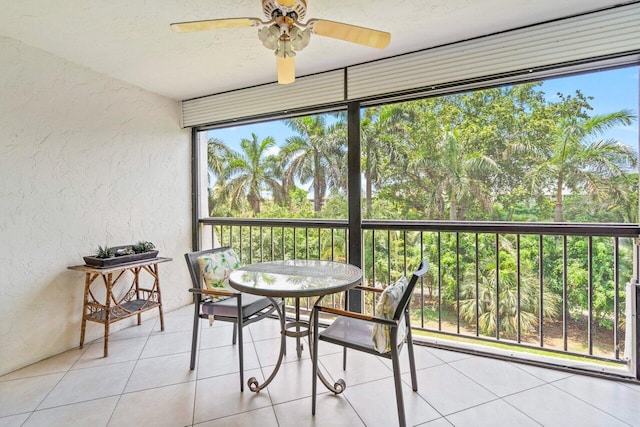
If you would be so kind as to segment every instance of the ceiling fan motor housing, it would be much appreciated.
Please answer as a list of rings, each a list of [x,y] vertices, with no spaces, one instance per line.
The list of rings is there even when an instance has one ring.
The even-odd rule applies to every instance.
[[[265,15],[269,20],[274,19],[280,16],[288,16],[297,21],[305,19],[306,14],[306,0],[297,0],[290,6],[281,5],[277,0],[262,0],[263,11]],[[283,3],[292,3],[289,1],[283,1]]]

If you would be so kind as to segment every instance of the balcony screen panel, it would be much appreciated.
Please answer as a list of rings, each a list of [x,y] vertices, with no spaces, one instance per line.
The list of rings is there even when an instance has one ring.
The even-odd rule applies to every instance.
[[[582,61],[637,52],[640,48],[640,3],[513,31],[360,65],[347,68],[348,100],[354,100],[411,90],[424,89],[454,82],[462,82],[475,79],[559,64],[571,65]]]
[[[217,94],[182,102],[182,111],[183,127],[197,126],[247,117],[251,117],[280,112],[284,109],[292,110],[335,103],[344,101],[344,70],[339,70],[298,78],[293,84],[281,85],[275,83]]]

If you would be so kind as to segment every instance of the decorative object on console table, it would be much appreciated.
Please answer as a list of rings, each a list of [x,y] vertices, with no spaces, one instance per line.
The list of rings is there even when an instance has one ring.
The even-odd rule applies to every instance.
[[[105,246],[98,246],[95,256],[87,256],[83,257],[86,265],[97,267],[108,267],[143,260],[156,258],[159,252],[155,249],[155,245],[151,242],[145,241],[141,241],[134,245],[128,245],[111,247]]]

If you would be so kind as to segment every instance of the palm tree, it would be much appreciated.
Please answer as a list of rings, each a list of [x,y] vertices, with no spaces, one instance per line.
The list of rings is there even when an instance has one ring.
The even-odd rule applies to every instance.
[[[501,271],[499,286],[496,286],[495,270],[480,273],[477,300],[475,294],[475,283],[466,282],[461,285],[460,316],[470,324],[475,324],[476,308],[476,302],[478,306],[478,320],[480,333],[487,335],[495,335],[499,317],[500,325],[500,332],[505,333],[507,337],[514,337],[518,329],[518,295],[514,271]],[[522,331],[530,331],[538,328],[539,294],[539,288],[534,277],[528,277],[521,278],[520,299],[520,327]],[[543,293],[543,317],[554,318],[557,314],[558,297],[549,291]],[[496,306],[496,293],[499,288],[499,307]]]
[[[476,200],[489,208],[491,203],[487,194],[487,190],[482,178],[499,173],[498,164],[487,155],[476,151],[466,152],[457,129],[452,130],[446,129],[442,139],[436,148],[438,152],[433,157],[420,159],[418,168],[429,171],[434,181],[434,186],[431,194],[433,205],[443,207],[449,204],[449,219],[453,221],[463,218],[466,205]]]
[[[385,166],[398,161],[399,153],[398,148],[403,139],[401,123],[410,121],[411,114],[409,110],[395,104],[379,107],[373,107],[366,109],[360,124],[363,154],[365,189],[365,216],[370,217],[372,209],[373,187],[382,185],[385,180],[384,174]]]
[[[213,176],[220,177],[224,169],[231,154],[231,151],[223,141],[217,138],[213,137],[207,141],[207,162],[210,181]]]
[[[629,126],[636,117],[627,110],[585,118],[571,117],[561,119],[552,137],[551,144],[547,147],[542,147],[540,154],[543,158],[525,175],[533,189],[549,188],[555,195],[555,206],[554,221],[563,223],[563,198],[565,191],[586,192],[593,196],[605,196],[609,193],[620,194],[615,184],[620,181],[615,179],[637,164],[637,156],[631,148],[614,140],[601,138],[607,130],[619,125]],[[592,137],[597,138],[589,142]]]
[[[300,135],[288,138],[281,152],[282,159],[287,162],[290,175],[296,178],[302,183],[310,182],[314,192],[314,212],[320,212],[327,190],[332,189],[340,190],[346,188],[345,158],[346,146],[346,141],[343,122],[338,120],[335,124],[327,125],[327,115],[315,115],[286,120],[286,124]]]
[[[460,305],[459,310],[461,318],[471,324],[475,324],[477,310],[479,328],[481,333],[488,335],[495,335],[499,320],[500,326],[500,332],[511,338],[516,336],[519,320],[521,331],[528,331],[539,328],[540,296],[539,282],[533,272],[522,272],[520,279],[520,288],[518,293],[518,275],[516,265],[516,254],[512,243],[507,239],[502,239],[500,249],[500,270],[499,283],[496,279],[496,263],[491,254],[489,259],[479,262],[485,267],[479,272],[478,283],[478,294],[476,295],[475,273],[465,274],[469,279],[463,281],[460,288]],[[551,291],[545,282],[543,296],[543,316],[547,318],[557,317],[559,297]],[[495,305],[499,299],[499,306]]]
[[[231,151],[223,141],[214,137],[208,140],[207,145],[207,166],[208,190],[208,197],[209,215],[216,216],[226,211],[224,200],[217,197],[218,191],[224,184],[221,179],[228,162],[231,155]]]
[[[226,167],[221,171],[224,185],[218,189],[220,197],[229,198],[231,202],[231,207],[238,208],[241,202],[245,197],[254,215],[260,213],[263,192],[268,191],[275,195],[281,190],[281,184],[275,179],[273,171],[277,161],[275,156],[268,153],[275,145],[275,140],[272,136],[259,141],[257,135],[252,134],[250,139],[242,139],[240,144],[242,151],[239,153],[231,151]]]

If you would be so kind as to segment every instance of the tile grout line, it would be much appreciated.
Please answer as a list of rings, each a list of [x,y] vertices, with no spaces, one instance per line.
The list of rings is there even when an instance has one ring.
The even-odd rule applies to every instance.
[[[166,357],[188,352],[182,352],[176,353],[155,355],[147,358],[141,358],[145,348],[149,345],[151,337],[162,335],[169,335],[177,333],[181,331],[160,334],[155,332],[155,328],[158,324],[158,318],[155,318],[155,324],[148,333],[144,336],[124,338],[122,341],[145,338],[142,348],[135,359],[109,363],[101,365],[79,367],[83,362],[82,357],[86,355],[92,345],[99,345],[98,340],[94,340],[85,344],[84,348],[76,358],[70,357],[72,361],[67,369],[61,369],[57,372],[53,372],[19,378],[14,379],[17,380],[32,378],[45,377],[52,374],[62,374],[59,380],[54,384],[37,404],[33,410],[6,416],[10,417],[18,415],[26,416],[21,425],[28,424],[28,420],[33,416],[35,412],[39,412],[57,408],[107,399],[112,399],[116,397],[111,416],[102,418],[103,422],[105,418],[107,424],[113,422],[114,416],[124,394],[136,392],[152,390],[185,382],[183,381],[173,384],[167,384],[157,387],[152,387],[134,391],[129,393],[125,392],[127,386],[130,382],[136,369],[139,365],[139,363],[145,360]],[[129,375],[124,384],[123,388],[119,394],[115,394],[82,401],[69,403],[49,408],[39,409],[45,400],[50,396],[57,386],[72,372],[93,368],[112,366],[130,362],[135,362]],[[612,409],[602,409],[575,395],[569,391],[560,388],[561,382],[581,375],[569,374],[565,377],[554,379],[550,381],[545,380],[534,373],[529,372],[517,363],[507,362],[510,366],[514,366],[520,371],[542,382],[541,384],[530,387],[501,396],[487,388],[483,384],[492,384],[492,381],[481,383],[470,377],[457,367],[462,359],[452,360],[449,362],[427,350],[428,353],[441,363],[436,365],[423,367],[422,369],[416,369],[416,371],[424,371],[431,369],[448,365],[465,378],[478,385],[492,395],[496,396],[496,398],[485,402],[473,405],[463,409],[458,410],[445,416],[439,410],[432,406],[426,398],[418,392],[420,400],[425,402],[436,412],[432,415],[438,414],[446,423],[453,424],[447,417],[494,402],[501,401],[538,425],[542,425],[530,416],[523,412],[507,400],[507,398],[539,388],[545,385],[550,385],[564,394],[576,399],[584,404],[600,413],[609,416],[625,425],[629,425],[629,423],[620,419],[608,411]],[[280,338],[265,338],[256,340],[256,332],[249,329],[248,337],[250,338],[251,346],[248,346],[249,342],[243,343],[246,347],[253,348],[254,353],[258,362],[258,367],[264,377],[264,371],[276,365],[272,364],[263,366],[258,356],[258,352],[256,344],[270,340],[276,340],[280,341]],[[195,377],[194,393],[192,402],[193,406],[191,423],[186,426],[196,426],[195,420],[196,410],[196,403],[198,387],[198,382],[202,380],[230,374],[231,373],[215,375],[204,378],[198,378],[200,358],[200,354],[196,358]],[[275,404],[267,387],[266,390],[269,398],[269,403],[277,425],[284,425],[284,420],[279,420],[275,406],[277,406],[307,399],[306,395]],[[336,352],[332,352],[319,356],[319,367],[326,373],[327,377],[333,379],[327,368],[326,361],[323,364],[323,358],[328,357],[337,357],[336,355],[341,355],[341,350],[337,350]],[[207,423],[213,420],[219,420],[232,417],[262,409],[266,409],[267,405],[262,408],[253,409],[208,420],[203,421],[200,423]],[[347,405],[353,411],[355,416],[366,426],[362,417],[356,409],[345,393],[342,397]],[[200,353],[203,348],[200,348],[205,329],[201,326],[198,331],[199,345],[197,351]],[[294,358],[288,361],[283,360],[282,365],[305,362],[306,360]],[[407,385],[410,389],[410,382],[408,378],[409,371],[400,374],[406,376],[403,382],[403,388]],[[352,385],[352,387],[364,385],[390,377],[385,377]],[[374,358],[384,365],[391,374],[393,370],[385,362],[385,360],[379,357]],[[640,392],[640,390],[631,387],[626,384],[622,383],[620,384],[628,388],[624,390],[631,390],[632,394]],[[258,332],[264,332],[267,336],[271,333],[271,329],[259,329]],[[438,417],[417,425],[422,426],[439,419]],[[309,409],[306,419],[313,421]],[[326,393],[318,393],[318,397],[330,393]],[[229,344],[221,347],[233,347]],[[4,382],[10,382],[14,380],[7,380]],[[309,345],[306,341],[304,345]],[[372,369],[376,370],[375,365]],[[133,327],[136,325],[132,325],[128,327]],[[551,375],[547,377],[553,378]],[[408,393],[404,393],[406,397]]]
[[[201,353],[202,335],[203,330],[202,325],[202,319],[199,318],[198,322],[199,322],[197,342],[198,344],[195,350],[197,354],[196,355],[196,364],[194,368],[195,374],[195,384],[194,393],[193,408],[192,413],[191,426],[195,425],[196,406],[198,386],[199,379],[198,379],[200,360]],[[192,342],[189,358],[189,364],[191,360],[191,351],[193,351],[193,344]],[[200,307],[198,307],[198,315],[200,311]],[[195,306],[194,309],[194,315],[191,317],[195,316]],[[192,318],[192,324],[193,323],[194,318]],[[193,336],[193,328],[191,332]]]
[[[81,357],[85,354],[89,346],[83,345],[84,349],[83,350],[78,357],[69,367],[63,374],[57,382],[50,389],[46,394],[34,408],[20,425],[24,425],[29,419],[38,409],[55,388],[57,387],[64,378],[73,368],[77,364]],[[90,343],[93,345],[93,342]]]
[[[366,427],[366,424],[364,420],[360,414],[353,405],[351,401],[348,398],[346,394],[343,394],[346,389],[346,386],[342,393],[341,393],[348,404],[352,409],[358,418],[362,423],[365,427]],[[331,376],[329,371],[322,361],[321,360],[320,355],[318,355],[318,364],[322,366],[329,377],[335,382],[336,380]]]
[[[38,409],[50,394],[71,371],[81,371],[81,370],[105,366],[114,365],[121,363],[126,363],[131,361],[124,361],[109,363],[103,365],[93,366],[75,369],[74,368],[79,362],[82,357],[89,349],[89,347],[100,343],[100,338],[97,338],[89,342],[84,345],[81,353],[78,357],[63,374],[59,381],[55,384],[43,398],[30,413],[28,417],[24,421],[21,425],[24,425],[35,412],[41,411],[68,406],[94,401],[116,396],[116,395],[109,396],[105,396],[98,398],[69,403],[48,408]],[[25,378],[34,378],[39,376],[50,375],[52,374],[44,374]],[[118,397],[118,401],[114,407],[114,409],[112,412],[112,416],[119,401]],[[129,339],[134,339],[138,337],[126,338]],[[121,392],[119,396],[123,395]],[[134,367],[135,370],[135,364]]]
[[[529,419],[530,419],[537,424],[541,425],[542,427],[542,424],[524,412],[507,400],[503,399],[505,398],[500,398],[501,402],[502,401],[513,408],[517,411],[525,416]],[[530,390],[532,389],[527,389]]]
[[[152,334],[152,332],[156,325],[158,324],[159,318],[156,318],[154,324],[146,338],[145,343],[142,347],[140,353],[136,359],[133,367],[126,382],[125,382],[112,411],[105,425],[108,426],[116,411],[123,395],[127,385],[131,379],[132,376],[135,369],[138,364],[146,346],[147,345]]]
[[[588,406],[594,409],[612,417],[613,418],[627,425],[632,425],[627,422],[610,413],[579,397],[559,387],[555,383],[561,380],[558,380],[548,384],[561,392],[562,392],[584,403]]]
[[[384,361],[384,358],[371,355],[390,371],[392,376],[371,380],[356,384],[357,386],[364,385],[374,382],[386,380],[393,377],[393,369],[388,366]],[[440,415],[440,418],[445,418],[449,423],[449,420],[423,396],[418,392],[411,392],[418,395],[418,398],[424,402],[438,414]],[[428,353],[437,358],[442,363],[420,369],[416,369],[416,372],[448,364],[444,360],[435,356],[430,352]],[[354,406],[346,394],[345,393],[344,397],[366,427],[364,420]],[[318,361],[320,365],[322,365],[329,376],[334,382],[336,380],[330,374],[327,368],[319,357]],[[401,372],[401,380],[403,384],[412,390],[412,384],[402,379],[403,372]],[[427,421],[423,424],[436,420],[436,419]],[[403,374],[407,374],[410,374],[410,370]],[[404,392],[402,396],[407,396]],[[332,355],[337,353],[331,353]]]
[[[504,402],[528,418],[531,419],[538,424],[540,423],[518,408],[511,404],[503,398],[515,395],[538,388],[547,385],[549,383],[538,377],[526,371],[521,369],[523,372],[536,378],[543,382],[542,384],[524,389],[517,392],[512,393],[502,396],[500,396],[493,392],[483,385],[467,375],[465,373],[448,363],[450,367],[458,372],[462,375],[483,388],[495,396],[496,396],[496,399],[466,408],[460,411],[454,412],[457,413],[471,408],[480,406],[490,402],[494,402],[499,400]],[[456,360],[451,363],[457,362]]]

